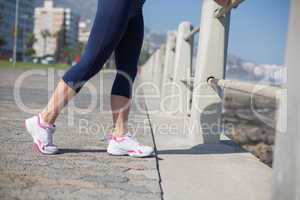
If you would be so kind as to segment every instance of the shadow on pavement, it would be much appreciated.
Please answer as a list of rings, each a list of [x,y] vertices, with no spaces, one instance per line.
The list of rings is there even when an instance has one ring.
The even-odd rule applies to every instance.
[[[59,154],[75,153],[105,153],[107,152],[106,149],[69,149],[63,148],[65,149],[59,149]]]
[[[188,149],[176,149],[162,150],[158,150],[157,153],[162,155],[163,154],[178,154],[178,155],[182,154],[191,155],[210,154],[222,154],[241,153],[246,153],[248,152],[239,146],[239,145],[232,141],[228,140],[224,141],[221,141],[220,144],[200,144]]]

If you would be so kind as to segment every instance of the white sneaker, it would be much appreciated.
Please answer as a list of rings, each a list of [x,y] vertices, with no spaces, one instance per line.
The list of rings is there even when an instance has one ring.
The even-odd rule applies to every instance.
[[[58,149],[53,143],[53,135],[55,131],[55,127],[56,126],[48,124],[50,125],[41,124],[40,117],[41,116],[35,116],[25,120],[25,125],[28,132],[29,132],[33,139],[34,144],[34,148],[40,152],[40,153],[49,155],[58,153]]]
[[[153,150],[154,151],[152,147],[142,145],[137,141],[135,137],[134,138],[131,134],[127,134],[123,137],[113,137],[109,142],[108,149],[107,147],[107,152],[112,155],[122,156],[123,155],[128,155],[132,157],[147,157],[153,154]]]

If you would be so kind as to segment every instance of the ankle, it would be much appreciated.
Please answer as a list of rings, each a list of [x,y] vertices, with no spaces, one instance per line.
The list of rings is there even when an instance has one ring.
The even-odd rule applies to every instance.
[[[54,124],[55,120],[52,120],[54,119],[50,116],[52,115],[46,112],[41,112],[39,115],[41,122],[47,124]]]
[[[128,132],[128,130],[114,130],[112,134],[114,137],[124,137]]]

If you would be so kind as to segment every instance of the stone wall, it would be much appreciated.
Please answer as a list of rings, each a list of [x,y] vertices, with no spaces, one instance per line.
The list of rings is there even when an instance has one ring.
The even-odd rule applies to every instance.
[[[251,152],[255,155],[263,162],[271,166],[273,158],[273,149],[275,137],[276,111],[276,103],[275,99],[269,99],[267,98],[244,93],[230,90],[224,90],[224,100],[223,119],[229,137],[241,145],[242,147]]]

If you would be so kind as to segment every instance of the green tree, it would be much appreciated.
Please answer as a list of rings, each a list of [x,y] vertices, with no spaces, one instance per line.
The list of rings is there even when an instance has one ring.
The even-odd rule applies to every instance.
[[[56,33],[55,32],[54,36],[56,39],[56,47],[55,54],[56,60],[60,62],[64,61],[64,54],[63,56],[64,50],[67,46],[66,39],[65,34],[66,36],[66,30],[64,25],[63,25],[60,30]]]
[[[6,45],[6,42],[3,36],[0,36],[0,48],[5,45]],[[3,18],[0,14],[0,28],[2,26],[3,22]]]
[[[70,64],[72,64],[73,61],[75,61],[75,59],[81,55],[82,51],[80,47],[81,46],[76,46],[78,47],[73,48],[75,47],[65,47],[62,56],[63,54],[64,59],[60,61],[62,62]]]
[[[27,35],[26,42],[26,48],[25,55],[31,57],[36,53],[33,47],[34,45],[37,41],[37,40],[34,34],[32,33],[31,33]]]
[[[43,40],[44,44],[43,51],[43,56],[46,56],[47,46],[47,39],[52,36],[49,30],[47,29],[41,31],[41,35],[44,41]]]
[[[2,36],[0,36],[0,48],[5,45],[6,45],[6,42]]]
[[[85,48],[85,44],[83,43],[77,43],[79,44],[75,47],[72,47],[67,43],[66,38],[66,29],[64,25],[61,28],[54,36],[56,39],[56,47],[55,56],[57,61],[59,62],[71,64],[75,59],[76,57],[80,56],[83,51]]]
[[[86,47],[86,43],[80,42],[79,43],[79,50],[81,55],[84,51]]]

